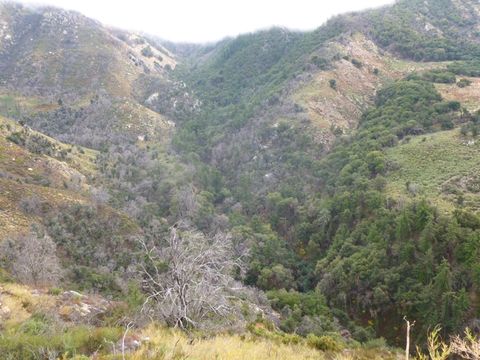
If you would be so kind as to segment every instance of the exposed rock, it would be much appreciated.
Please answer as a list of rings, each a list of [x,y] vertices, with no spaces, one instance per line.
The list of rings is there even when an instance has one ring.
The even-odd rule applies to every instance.
[[[94,319],[99,317],[117,304],[117,303],[110,301],[98,296],[90,296],[84,295],[75,291],[65,291],[57,300],[57,307],[59,310],[59,314],[64,321],[79,323],[91,323]]]

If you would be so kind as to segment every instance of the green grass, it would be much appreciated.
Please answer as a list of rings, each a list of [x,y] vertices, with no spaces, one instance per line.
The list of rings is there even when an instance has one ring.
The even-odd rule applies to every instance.
[[[477,211],[480,198],[480,192],[476,192],[480,184],[480,140],[462,137],[457,129],[432,134],[413,137],[410,142],[401,144],[387,151],[388,160],[398,165],[398,169],[390,172],[388,176],[387,193],[396,198],[402,198],[425,197],[444,211],[451,212],[463,197],[463,205]],[[408,183],[417,188],[416,196],[406,188]],[[474,144],[467,145],[468,141],[474,141]]]
[[[7,332],[0,337],[0,352],[5,356],[4,359],[18,359],[33,360],[47,358],[47,354],[60,358],[70,358],[81,355],[91,355],[105,351],[109,351],[114,343],[115,343],[122,337],[123,328],[95,328],[84,326],[79,326],[68,328],[63,331],[59,331],[49,334],[48,324],[43,324],[38,321],[35,323],[30,319],[23,330],[12,333]],[[46,330],[47,333],[42,333]]]

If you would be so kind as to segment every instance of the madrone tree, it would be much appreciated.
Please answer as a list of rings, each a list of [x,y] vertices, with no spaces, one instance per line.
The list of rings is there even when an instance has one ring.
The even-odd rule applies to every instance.
[[[229,300],[234,282],[232,272],[241,265],[240,259],[234,259],[230,235],[219,233],[209,238],[202,233],[188,229],[183,226],[174,226],[170,230],[165,246],[161,247],[157,244],[149,245],[142,241],[145,257],[142,267],[143,288],[147,295],[144,310],[166,322],[168,325],[185,329],[200,326],[202,322],[215,316],[224,318],[233,311]]]

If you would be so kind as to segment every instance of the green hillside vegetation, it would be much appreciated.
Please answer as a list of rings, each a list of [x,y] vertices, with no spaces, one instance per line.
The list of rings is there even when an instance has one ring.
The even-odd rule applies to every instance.
[[[426,2],[419,0],[406,0],[396,2],[393,6],[380,9],[368,14],[368,30],[380,45],[390,49],[400,55],[418,61],[435,61],[473,59],[479,55],[480,45],[472,26],[478,21],[478,13],[473,9],[476,5],[472,2],[457,2],[448,0],[430,1]]]

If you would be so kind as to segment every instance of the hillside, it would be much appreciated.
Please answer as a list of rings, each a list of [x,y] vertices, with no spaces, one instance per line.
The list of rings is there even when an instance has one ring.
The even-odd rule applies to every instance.
[[[410,336],[422,352],[427,337],[437,325],[444,341],[468,328],[479,334],[480,243],[479,170],[480,5],[474,0],[400,0],[391,6],[336,16],[311,33],[272,28],[207,45],[172,44],[151,36],[110,28],[77,13],[49,7],[32,7],[6,2],[0,3],[0,314],[0,351],[25,357],[24,343],[36,344],[28,354],[34,359],[45,357],[45,350],[59,355],[120,358],[119,342],[126,330],[136,347],[128,348],[129,358],[255,358],[396,359],[400,356],[395,347],[404,347],[405,318],[417,321]],[[85,323],[80,315],[89,310],[95,315]]]
[[[479,169],[478,146],[477,141],[461,135],[458,129],[436,133],[430,136],[417,136],[407,143],[397,146],[387,153],[388,157],[398,165],[398,171],[392,171],[389,177],[388,191],[399,196],[416,197],[426,197],[432,200],[440,210],[449,211],[459,206],[477,213],[478,209],[478,181],[477,176]]]
[[[0,56],[0,68],[2,93],[14,100],[22,96],[38,98],[42,103],[50,105],[43,108],[37,108],[33,114],[20,104],[12,103],[18,110],[16,115],[39,130],[73,143],[96,147],[104,140],[105,136],[113,136],[134,139],[138,136],[157,135],[169,128],[168,119],[151,112],[134,99],[135,81],[143,76],[165,78],[168,70],[175,67],[176,62],[172,54],[159,45],[153,45],[141,36],[107,28],[80,14],[52,8],[30,8],[12,3],[2,2],[0,10],[0,21],[2,25]],[[80,128],[76,126],[77,120],[83,122]],[[58,129],[62,122],[68,122]]]
[[[87,177],[94,173],[95,169],[93,162],[95,158],[95,152],[62,144],[5,118],[0,118],[0,140],[1,154],[0,161],[2,173],[1,179],[2,185],[1,201],[2,205],[2,237],[23,231],[28,230],[29,225],[35,221],[35,212],[41,209],[27,209],[29,200],[38,203],[37,206],[56,207],[62,204],[88,201],[88,186]]]

